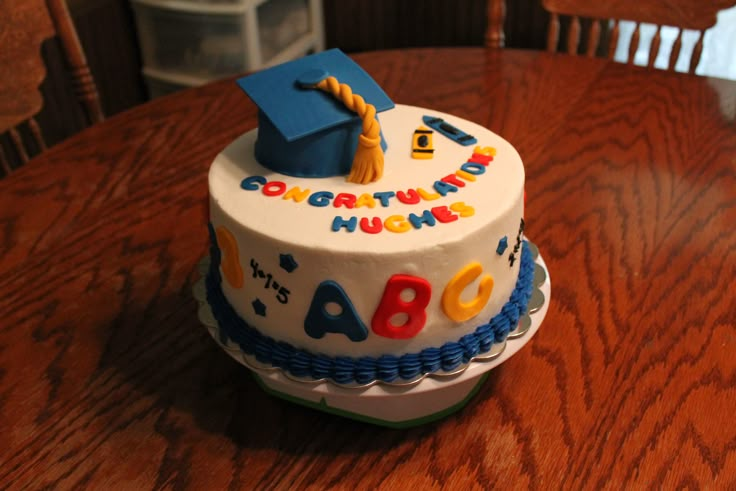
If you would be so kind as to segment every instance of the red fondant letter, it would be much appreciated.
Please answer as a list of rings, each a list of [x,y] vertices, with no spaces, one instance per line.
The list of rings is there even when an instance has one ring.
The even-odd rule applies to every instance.
[[[465,183],[459,179],[458,178],[455,174],[450,174],[441,179],[443,182],[454,185],[458,187],[464,187]]]
[[[447,223],[452,222],[458,219],[458,215],[455,214],[450,211],[447,206],[439,206],[437,207],[433,207],[431,210],[432,213],[437,220],[442,223]]]
[[[383,227],[381,220],[377,217],[373,217],[371,221],[366,217],[362,217],[360,221],[360,227],[364,232],[372,234],[376,234],[382,231]]]
[[[378,335],[394,339],[408,339],[413,337],[421,331],[426,322],[426,309],[431,297],[431,286],[424,278],[402,274],[395,274],[388,280],[380,303],[373,316],[371,326],[373,331]],[[392,324],[391,319],[398,314],[406,314],[407,318],[403,324],[398,326]],[[407,302],[401,299],[401,293],[406,289],[414,291],[415,295],[413,299]]]
[[[401,191],[397,191],[396,195],[400,202],[406,204],[415,204],[419,203],[420,199],[419,195],[416,190],[412,189],[408,189],[407,192]]]
[[[280,195],[284,193],[286,189],[286,183],[279,181],[271,181],[264,185],[262,189],[262,193],[267,196],[276,196]]]
[[[474,153],[473,154],[469,160],[468,158],[468,162],[477,163],[487,166],[489,165],[489,162],[493,160],[493,156],[489,155],[485,155]]]
[[[339,193],[335,198],[333,204],[334,207],[339,207],[342,205],[350,209],[354,208],[356,200],[357,199],[355,195],[350,193]]]

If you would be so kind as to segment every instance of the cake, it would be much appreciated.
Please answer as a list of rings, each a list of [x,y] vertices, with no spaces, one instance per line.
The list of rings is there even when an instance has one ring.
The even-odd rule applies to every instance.
[[[534,264],[524,239],[524,166],[515,148],[501,137],[470,121],[427,108],[394,104],[366,73],[339,50],[330,50],[245,77],[237,82],[259,107],[259,127],[240,136],[216,157],[209,172],[211,262],[206,280],[207,300],[218,323],[220,340],[234,345],[263,365],[278,367],[293,376],[350,384],[414,379],[426,373],[450,371],[503,342],[526,309],[531,290]],[[373,174],[362,169],[355,183],[357,155],[362,144],[383,160]],[[353,101],[356,93],[375,108],[376,127],[370,128],[371,109],[358,116],[344,101]],[[341,88],[318,90],[317,83],[332,75]]]

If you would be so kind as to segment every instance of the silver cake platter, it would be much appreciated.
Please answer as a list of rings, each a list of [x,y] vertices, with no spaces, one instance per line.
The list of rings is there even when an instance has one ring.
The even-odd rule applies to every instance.
[[[206,299],[205,277],[209,268],[209,257],[204,257],[197,267],[201,277],[193,287],[193,294],[199,304],[198,317],[212,337],[228,355],[248,368],[256,375],[256,379],[267,392],[289,400],[325,411],[386,426],[397,427],[413,426],[442,417],[460,408],[478,389],[488,371],[506,361],[523,347],[536,333],[546,314],[551,294],[551,284],[548,271],[542,257],[534,244],[527,241],[535,261],[532,295],[528,304],[527,312],[521,316],[516,329],[509,333],[506,341],[494,345],[488,352],[474,357],[469,362],[449,371],[441,371],[424,374],[410,380],[398,380],[390,382],[376,380],[368,383],[341,384],[326,378],[318,379],[297,377],[280,368],[258,362],[254,356],[243,353],[237,344],[229,340],[222,342],[219,335],[219,326]],[[395,396],[403,394],[405,399],[400,402]]]

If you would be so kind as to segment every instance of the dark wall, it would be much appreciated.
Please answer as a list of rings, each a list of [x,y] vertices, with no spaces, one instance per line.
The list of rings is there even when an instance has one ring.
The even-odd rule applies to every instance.
[[[324,0],[325,34],[327,47],[338,47],[348,52],[424,46],[470,46],[483,44],[486,25],[486,0]],[[542,8],[539,0],[507,0],[507,16],[505,25],[506,45],[510,47],[541,49],[545,46],[547,15]]]
[[[127,0],[75,0],[68,3],[79,37],[98,88],[104,113],[109,116],[145,101],[146,93],[140,73],[141,64],[131,8]],[[74,95],[69,75],[66,70],[58,39],[54,38],[46,41],[41,49],[47,66],[47,76],[41,88],[44,99],[44,108],[37,118],[49,146],[77,132],[85,126],[84,114]]]

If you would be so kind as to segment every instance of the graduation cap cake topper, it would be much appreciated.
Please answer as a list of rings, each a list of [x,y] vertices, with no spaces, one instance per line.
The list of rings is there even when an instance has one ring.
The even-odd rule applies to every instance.
[[[262,165],[278,173],[302,177],[324,177],[347,174],[349,182],[368,183],[381,178],[383,166],[383,153],[387,147],[376,114],[394,107],[394,103],[365,71],[338,49],[333,49],[279,65],[240,79],[237,82],[259,108],[259,127],[255,150],[255,159]]]

